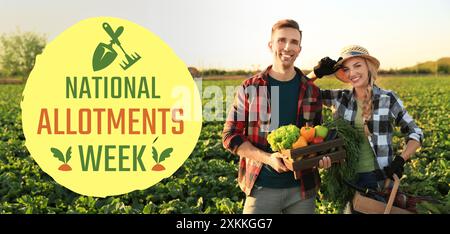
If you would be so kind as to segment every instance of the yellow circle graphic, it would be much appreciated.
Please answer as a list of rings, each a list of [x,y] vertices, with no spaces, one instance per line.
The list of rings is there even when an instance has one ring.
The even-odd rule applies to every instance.
[[[199,92],[186,66],[162,40],[145,28],[126,20],[109,17],[98,17],[84,20],[68,29],[47,45],[42,55],[37,56],[35,66],[26,84],[21,105],[23,126],[27,147],[31,155],[43,170],[62,185],[82,195],[102,197],[127,193],[132,191],[145,189],[170,176],[183,164],[196,145],[202,125],[201,114],[201,102]]]

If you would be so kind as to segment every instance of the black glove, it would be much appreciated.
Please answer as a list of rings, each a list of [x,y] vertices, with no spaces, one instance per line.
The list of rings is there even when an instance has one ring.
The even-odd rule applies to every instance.
[[[341,57],[336,61],[328,57],[323,57],[319,62],[314,68],[314,72],[316,76],[316,77],[321,78],[326,75],[329,75],[335,73],[340,67],[341,66],[336,66],[337,62],[338,62],[343,59]]]
[[[384,171],[385,171],[387,177],[393,180],[393,174],[395,174],[399,177],[397,178],[401,178],[403,174],[405,161],[401,156],[396,156],[390,165],[386,167],[384,167]]]

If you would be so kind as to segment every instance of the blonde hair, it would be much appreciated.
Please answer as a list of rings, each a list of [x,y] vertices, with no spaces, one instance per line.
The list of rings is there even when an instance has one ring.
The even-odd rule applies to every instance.
[[[375,81],[377,78],[377,69],[374,64],[371,63],[371,62],[364,58],[366,64],[368,68],[368,79],[369,79],[367,88],[366,92],[364,96],[362,110],[362,115],[364,127],[364,131],[366,136],[370,136],[371,134],[368,127],[368,121],[372,118],[373,114],[373,107],[372,103],[373,97],[373,92],[372,92]]]

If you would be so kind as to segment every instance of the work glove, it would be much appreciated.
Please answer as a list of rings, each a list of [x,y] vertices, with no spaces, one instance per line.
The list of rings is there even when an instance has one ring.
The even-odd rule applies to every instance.
[[[343,59],[341,57],[336,61],[328,57],[323,57],[314,68],[314,72],[316,76],[316,77],[321,78],[326,75],[329,75],[335,73],[340,67],[341,66],[336,66],[337,62],[338,62]]]
[[[384,167],[384,170],[387,177],[393,180],[393,174],[395,174],[399,177],[397,178],[401,178],[403,174],[405,161],[401,156],[396,156],[390,165],[386,167]]]

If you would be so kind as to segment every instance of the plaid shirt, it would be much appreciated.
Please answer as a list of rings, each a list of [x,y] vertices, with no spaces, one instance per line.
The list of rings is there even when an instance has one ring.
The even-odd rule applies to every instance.
[[[401,132],[406,135],[406,141],[411,139],[422,143],[424,136],[422,131],[417,125],[405,109],[401,100],[392,91],[384,90],[374,85],[373,92],[373,113],[372,117],[368,122],[369,131],[373,134],[367,137],[377,159],[377,169],[382,169],[387,166],[392,162],[394,151],[393,153],[392,140],[394,129],[393,124],[401,127]],[[335,117],[342,117],[354,126],[357,109],[356,100],[353,94],[353,90],[321,90],[321,95],[324,105],[335,108]]]
[[[268,75],[271,65],[266,70],[244,81],[238,90],[224,126],[222,137],[223,146],[235,155],[239,146],[246,141],[250,142],[256,147],[266,152],[271,152],[270,147],[266,139],[269,132],[275,128],[271,124],[271,94],[268,90]],[[300,127],[309,122],[315,125],[322,123],[322,103],[320,97],[320,90],[297,68],[295,68],[296,72],[300,75],[301,79],[298,101],[296,126]],[[263,165],[263,163],[244,157],[240,157],[238,175],[238,183],[243,192],[250,196],[251,191]],[[306,199],[315,195],[320,185],[320,178],[317,169],[310,169],[300,172],[301,199]]]

